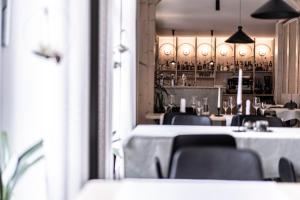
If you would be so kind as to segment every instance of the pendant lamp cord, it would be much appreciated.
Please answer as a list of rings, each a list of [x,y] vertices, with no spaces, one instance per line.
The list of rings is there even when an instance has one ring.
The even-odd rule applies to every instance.
[[[175,40],[175,31],[173,28],[172,32],[173,40],[173,46],[175,49],[175,51],[173,51],[173,61],[175,61],[175,58],[176,46],[174,38]]]
[[[213,38],[214,32],[215,31],[211,30],[211,61],[213,56],[212,53],[213,55]]]
[[[242,5],[241,7],[242,3],[241,5],[241,0],[240,0],[240,4],[239,15],[239,24],[241,27],[242,24],[241,15]]]

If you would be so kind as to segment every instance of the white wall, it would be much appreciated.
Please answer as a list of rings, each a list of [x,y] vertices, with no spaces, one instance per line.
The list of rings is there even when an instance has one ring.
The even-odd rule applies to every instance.
[[[73,195],[85,180],[87,167],[80,164],[87,159],[86,153],[87,143],[86,137],[87,131],[88,75],[88,3],[83,1],[53,0],[49,1],[33,0],[14,0],[12,5],[11,28],[11,40],[8,48],[2,49],[1,96],[2,100],[1,111],[1,129],[8,132],[13,152],[18,153],[42,137],[45,141],[45,151],[46,159],[35,166],[26,174],[16,188],[14,199],[21,199],[42,200],[47,198],[53,200],[65,200]],[[46,60],[36,56],[31,52],[36,48],[41,37],[43,19],[42,10],[48,4],[50,21],[49,32],[49,41],[53,47],[63,54],[62,63],[57,64],[52,60]],[[71,180],[73,184],[68,184]]]

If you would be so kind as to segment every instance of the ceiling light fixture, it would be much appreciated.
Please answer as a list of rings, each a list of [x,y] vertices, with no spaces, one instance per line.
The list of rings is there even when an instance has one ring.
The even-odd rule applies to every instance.
[[[175,40],[175,30],[172,30],[173,42],[173,46],[175,47],[175,51],[173,51],[173,60],[169,63],[172,65],[176,65],[175,56],[174,57],[176,50],[176,46],[174,38]]]
[[[243,32],[242,28],[241,15],[241,11],[242,7],[241,4],[241,0],[240,0],[240,4],[239,17],[239,22],[238,31],[235,33],[229,38],[224,42],[229,43],[254,43],[254,39],[253,41],[247,34]]]
[[[269,0],[269,1],[260,7],[253,13],[250,15],[254,18],[263,19],[285,19],[294,18],[299,16],[299,12],[297,11],[293,8],[287,3],[283,0]]]

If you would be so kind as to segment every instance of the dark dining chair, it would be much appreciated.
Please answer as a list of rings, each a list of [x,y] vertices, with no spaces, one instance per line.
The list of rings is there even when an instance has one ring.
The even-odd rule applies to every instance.
[[[278,168],[279,172],[280,182],[297,182],[296,174],[294,168],[293,164],[289,159],[282,157],[281,159],[280,157]]]
[[[230,135],[222,134],[201,134],[199,135],[180,135],[176,136],[173,140],[172,147],[170,155],[168,172],[167,173],[167,178],[169,177],[170,169],[175,152],[179,150],[179,149],[191,147],[219,147],[236,148],[236,142],[234,137]],[[162,171],[161,164],[159,158],[155,157],[155,165],[158,178],[164,178]]]
[[[237,115],[232,118],[231,126],[242,126],[245,122],[249,121],[254,122],[260,120],[264,120],[269,122],[269,126],[272,127],[283,127],[283,123],[282,120],[276,117],[267,117],[263,116],[249,115]]]
[[[293,127],[297,125],[298,121],[297,119],[293,119],[289,120],[284,122],[284,123],[286,127]],[[297,109],[298,106],[297,105],[294,101],[291,100],[291,101],[285,104],[284,107],[285,108],[293,110],[291,109]]]
[[[186,113],[174,112],[168,112],[164,114],[163,123],[163,125],[170,125],[172,124],[172,120],[175,116],[180,115],[187,115]]]
[[[186,114],[196,114],[195,110],[191,107],[186,107]],[[173,107],[171,111],[172,112],[180,112],[180,107]]]
[[[263,180],[262,165],[259,156],[255,153],[251,151],[247,150],[240,150],[232,148],[216,147],[195,147],[193,148],[184,148],[177,151],[174,156],[171,168],[170,174],[170,178],[175,179],[206,179],[229,180],[254,180],[256,181]]]
[[[212,124],[212,122],[210,118],[206,116],[187,115],[186,115],[177,115],[173,117],[172,121],[172,125],[192,125],[207,126],[211,126]]]

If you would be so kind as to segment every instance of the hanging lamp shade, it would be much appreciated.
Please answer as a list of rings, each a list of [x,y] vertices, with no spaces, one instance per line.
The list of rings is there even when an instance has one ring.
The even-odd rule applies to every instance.
[[[254,40],[249,37],[244,31],[243,33],[242,26],[238,26],[238,31],[235,33],[229,38],[224,42],[229,43],[254,43]]]
[[[285,0],[269,0],[268,2],[263,5],[259,8],[253,13],[250,15],[254,18],[265,19],[283,19],[294,18],[299,16],[299,12],[298,12],[284,1]]]

